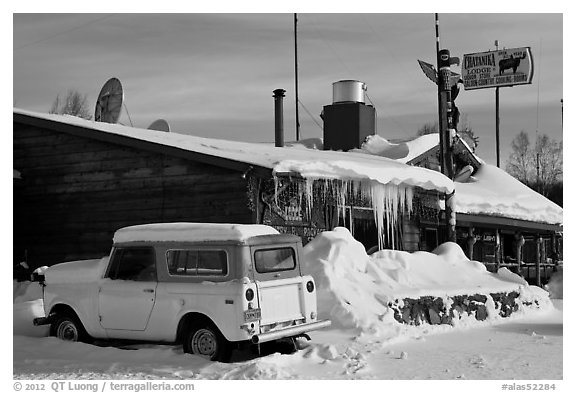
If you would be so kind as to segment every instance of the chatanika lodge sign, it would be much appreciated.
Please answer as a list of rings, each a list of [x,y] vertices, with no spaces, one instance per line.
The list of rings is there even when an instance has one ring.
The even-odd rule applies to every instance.
[[[504,49],[492,51],[468,54],[463,55],[462,70],[462,78],[465,90],[477,89],[526,84],[530,84],[533,76],[533,61],[530,47],[521,47],[523,48]]]

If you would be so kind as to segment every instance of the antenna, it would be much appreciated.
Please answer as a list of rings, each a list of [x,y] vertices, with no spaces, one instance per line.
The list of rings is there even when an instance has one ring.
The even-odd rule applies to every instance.
[[[158,119],[149,125],[148,129],[150,130],[154,130],[166,132],[170,132],[170,127],[167,121],[163,119]]]
[[[119,79],[112,77],[103,86],[97,99],[94,119],[98,122],[104,122],[113,124],[117,123],[120,116],[121,111],[124,98],[123,89]]]

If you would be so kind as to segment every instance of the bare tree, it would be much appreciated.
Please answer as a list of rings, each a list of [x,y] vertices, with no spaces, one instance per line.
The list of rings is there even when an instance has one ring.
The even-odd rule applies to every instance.
[[[539,192],[546,196],[548,196],[553,185],[558,182],[562,182],[563,170],[563,159],[562,154],[563,146],[562,142],[558,142],[549,138],[547,135],[538,135],[536,142],[534,152],[536,163],[536,183]]]
[[[61,100],[60,95],[55,98],[49,111],[49,113],[58,114],[67,114],[87,119],[92,119],[92,114],[88,107],[86,95],[81,95],[77,90],[69,90],[64,100]]]
[[[438,133],[438,122],[436,121],[434,122],[429,122],[420,127],[417,132],[417,136],[421,136],[430,134],[434,133]]]
[[[466,142],[472,150],[474,152],[478,146],[479,142],[479,137],[476,136],[468,120],[467,115],[463,115],[461,123],[459,128],[458,133]],[[417,132],[417,136],[421,136],[439,132],[438,130],[439,128],[438,123],[439,122],[435,121],[426,123],[419,128]]]
[[[517,134],[511,143],[512,151],[507,162],[506,171],[525,184],[528,184],[534,177],[533,171],[535,167],[533,160],[533,151],[531,150],[529,136],[524,130]]]
[[[523,130],[512,140],[512,152],[507,160],[506,171],[544,196],[549,196],[556,185],[563,182],[563,143],[552,139],[544,134],[538,135],[535,145],[532,149],[528,134]]]

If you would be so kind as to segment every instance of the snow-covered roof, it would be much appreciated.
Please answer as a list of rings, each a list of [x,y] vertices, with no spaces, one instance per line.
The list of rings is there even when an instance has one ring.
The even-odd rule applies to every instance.
[[[438,133],[434,133],[421,136],[405,142],[397,143],[393,143],[378,135],[373,135],[369,136],[360,149],[355,149],[354,152],[363,153],[368,153],[374,155],[393,159],[402,163],[407,163],[419,156],[427,152],[439,144],[439,137]]]
[[[551,224],[562,224],[563,209],[540,194],[531,189],[500,168],[487,164],[478,157],[474,156],[481,165],[474,176],[464,183],[454,182],[456,190],[455,209],[456,213],[490,215]],[[422,136],[406,142],[397,144],[391,143],[379,136],[375,135],[370,137],[357,152],[367,153],[396,159],[398,162],[406,163],[439,145],[439,135],[435,133]]]
[[[500,168],[487,164],[483,164],[467,183],[455,182],[456,190],[455,208],[458,213],[494,215],[518,219],[551,224],[563,224],[563,209],[545,197],[531,189]]]
[[[163,223],[159,224],[146,224],[127,227],[117,230],[113,238],[114,243],[161,241],[237,241],[241,242],[255,236],[278,234],[277,230],[269,226],[263,225],[221,224],[206,223]]]
[[[111,135],[115,135],[175,148],[207,156],[223,158],[273,170],[276,173],[295,173],[307,178],[319,178],[353,180],[371,180],[379,183],[419,187],[430,190],[437,190],[441,192],[452,192],[454,185],[452,181],[440,173],[423,168],[412,167],[395,160],[367,154],[353,154],[341,152],[307,149],[301,146],[279,148],[264,144],[205,138],[171,132],[168,133],[113,124],[91,121],[72,116],[39,113],[15,108],[13,113],[22,115],[89,129]]]

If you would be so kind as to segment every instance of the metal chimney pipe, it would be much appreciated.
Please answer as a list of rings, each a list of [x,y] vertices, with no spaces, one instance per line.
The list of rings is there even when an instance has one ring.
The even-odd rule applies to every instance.
[[[287,92],[283,89],[277,89],[273,91],[274,103],[275,113],[274,111],[275,119],[275,147],[284,147],[284,139],[283,104],[283,98],[285,97],[284,93]]]

